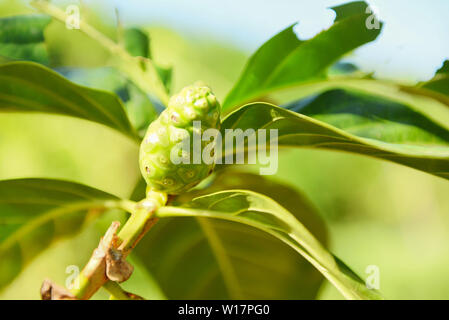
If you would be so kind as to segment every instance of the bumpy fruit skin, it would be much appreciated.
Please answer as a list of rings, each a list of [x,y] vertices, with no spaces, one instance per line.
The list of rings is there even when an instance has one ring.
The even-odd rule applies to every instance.
[[[203,132],[210,128],[220,129],[220,105],[209,87],[197,83],[182,89],[180,93],[171,97],[167,107],[154,122],[150,124],[140,148],[140,155],[139,159],[141,172],[149,187],[170,194],[178,194],[186,191],[200,182],[212,172],[215,163],[207,164],[202,161],[198,164],[193,164],[193,131],[202,136]],[[185,158],[190,158],[190,162],[175,164],[171,161],[170,154],[174,147],[185,139],[190,139],[190,152],[178,153]],[[201,140],[201,151],[210,142]],[[193,121],[201,121],[201,127],[194,128]]]

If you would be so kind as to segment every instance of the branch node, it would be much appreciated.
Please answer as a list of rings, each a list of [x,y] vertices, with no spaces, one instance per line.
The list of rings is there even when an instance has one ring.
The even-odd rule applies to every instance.
[[[41,295],[41,299],[44,300],[76,300],[75,296],[66,289],[58,285],[53,283],[50,279],[45,279],[41,287],[40,293]]]

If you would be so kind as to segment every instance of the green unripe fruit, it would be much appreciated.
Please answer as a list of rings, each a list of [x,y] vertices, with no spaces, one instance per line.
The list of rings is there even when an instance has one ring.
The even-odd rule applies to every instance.
[[[200,154],[209,141],[202,141],[201,137],[204,131],[210,128],[219,129],[220,123],[220,107],[215,96],[208,87],[200,84],[194,84],[183,89],[178,94],[171,97],[167,107],[154,122],[150,124],[140,148],[140,155],[139,159],[141,172],[149,187],[170,194],[178,194],[186,191],[200,182],[212,172],[215,163],[208,164],[203,161],[192,161],[195,151]],[[173,152],[186,161],[175,165],[171,157]],[[187,142],[188,149],[180,149],[180,144]],[[193,141],[194,136],[200,140]],[[199,148],[194,149],[194,144]]]

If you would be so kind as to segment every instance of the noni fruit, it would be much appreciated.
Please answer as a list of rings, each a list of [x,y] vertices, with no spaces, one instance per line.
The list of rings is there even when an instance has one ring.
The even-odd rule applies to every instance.
[[[179,93],[171,97],[167,107],[154,122],[150,124],[140,148],[140,155],[139,159],[141,172],[149,187],[170,194],[178,194],[186,191],[200,182],[212,172],[215,163],[205,162],[201,156],[204,148],[213,141],[201,141],[204,131],[211,128],[219,130],[220,122],[220,105],[209,87],[197,83],[191,86],[186,87]]]

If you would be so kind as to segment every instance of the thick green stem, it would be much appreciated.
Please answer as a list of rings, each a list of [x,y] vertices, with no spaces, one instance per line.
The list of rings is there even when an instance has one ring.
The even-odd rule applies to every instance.
[[[103,286],[111,295],[111,300],[132,300],[122,288],[117,283],[112,281],[108,281],[108,282],[103,285]]]
[[[146,300],[140,296],[137,295],[126,291],[122,289],[122,288],[117,282],[109,281],[102,286],[111,294],[110,299],[111,300]]]
[[[76,282],[78,286],[70,291],[77,299],[89,299],[102,285],[112,286],[107,275],[107,266],[106,257],[111,249],[119,251],[122,255],[123,261],[149,229],[155,224],[157,220],[154,216],[155,211],[166,204],[167,198],[166,194],[153,191],[149,191],[145,199],[137,203],[132,207],[128,205],[127,207],[131,214],[129,218],[118,234],[117,231],[119,226],[118,222],[113,222],[103,238],[102,238],[98,247],[94,252],[91,258],[79,276]]]

